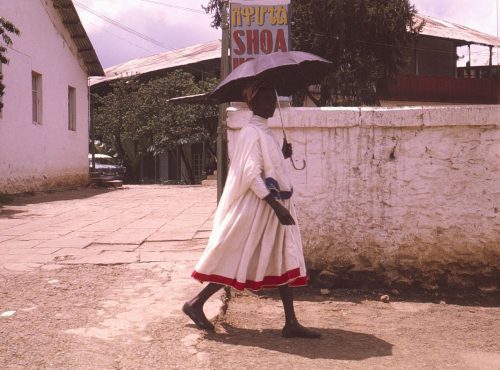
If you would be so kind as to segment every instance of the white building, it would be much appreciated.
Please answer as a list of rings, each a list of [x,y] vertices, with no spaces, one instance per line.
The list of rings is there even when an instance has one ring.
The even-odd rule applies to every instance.
[[[0,115],[0,193],[16,193],[82,185],[88,183],[89,112],[88,77],[104,75],[102,67],[83,27],[71,0],[18,0],[0,2],[0,15],[13,23],[21,32],[20,36],[12,35],[13,45],[6,50],[10,64],[1,66],[4,76],[5,94],[3,98],[4,107]]]

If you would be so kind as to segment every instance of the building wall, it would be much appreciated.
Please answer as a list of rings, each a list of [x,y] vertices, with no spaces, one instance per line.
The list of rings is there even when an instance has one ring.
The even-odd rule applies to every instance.
[[[6,91],[3,99],[4,107],[0,120],[0,192],[13,193],[85,184],[88,180],[88,109],[87,76],[81,67],[70,38],[53,6],[51,1],[29,0],[1,1],[0,8],[1,15],[11,21],[21,30],[21,37],[13,36],[13,47],[8,49],[7,53],[10,63],[3,66],[4,80]],[[42,74],[42,101],[43,109],[41,126],[32,122],[32,94],[31,75],[32,71]],[[68,131],[68,85],[76,88],[76,131]]]
[[[421,34],[418,38],[416,45],[403,51],[409,60],[409,63],[401,69],[400,73],[405,74],[427,76],[440,76],[455,77],[456,73],[456,56],[457,54],[454,40],[426,36]]]
[[[500,278],[500,106],[448,106],[444,107],[382,108],[289,108],[282,111],[287,134],[294,147],[294,159],[305,159],[308,165],[304,171],[291,170],[302,232],[306,261],[312,272],[322,272],[317,278],[335,286],[380,284],[459,287],[470,286],[488,287],[497,285]],[[229,115],[229,148],[231,153],[238,128],[250,118],[249,112],[241,108],[231,108]],[[276,115],[269,123],[281,142],[280,124]]]

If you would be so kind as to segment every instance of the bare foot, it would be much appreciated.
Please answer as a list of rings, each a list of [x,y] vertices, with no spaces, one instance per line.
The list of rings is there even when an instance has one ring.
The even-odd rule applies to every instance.
[[[182,310],[186,315],[190,317],[193,322],[201,329],[210,331],[214,331],[214,326],[206,317],[202,309],[192,305],[187,302],[183,305]]]
[[[283,327],[282,332],[282,336],[288,338],[306,338],[317,339],[321,337],[321,334],[319,333],[306,328],[301,325],[297,323],[295,324],[287,324]]]

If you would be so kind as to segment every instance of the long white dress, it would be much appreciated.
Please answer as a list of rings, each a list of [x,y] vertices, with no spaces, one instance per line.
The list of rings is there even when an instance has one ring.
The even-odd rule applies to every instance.
[[[287,284],[291,286],[303,286],[307,284],[307,278],[300,232],[298,225],[282,225],[272,208],[262,199],[270,193],[263,180],[272,178],[278,182],[281,191],[293,191],[288,171],[279,143],[268,128],[267,120],[254,115],[246,126],[240,131],[223,193],[216,212],[213,228],[208,244],[202,256],[196,265],[192,277],[202,282],[212,282],[231,286],[239,290],[247,289],[258,290],[264,287],[274,287]],[[288,200],[279,200],[290,212],[296,223],[297,219],[292,195]]]

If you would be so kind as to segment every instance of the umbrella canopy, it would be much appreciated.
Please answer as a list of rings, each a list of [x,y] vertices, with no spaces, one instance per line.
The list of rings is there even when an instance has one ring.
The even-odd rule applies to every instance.
[[[242,94],[243,89],[253,80],[260,80],[268,82],[275,87],[279,95],[284,96],[289,96],[299,89],[315,84],[320,82],[324,76],[330,72],[332,63],[331,62],[316,55],[304,52],[296,51],[291,51],[287,52],[280,52],[262,55],[254,59],[245,62],[232,71],[215,89],[210,96],[220,102],[240,101],[244,101]]]

